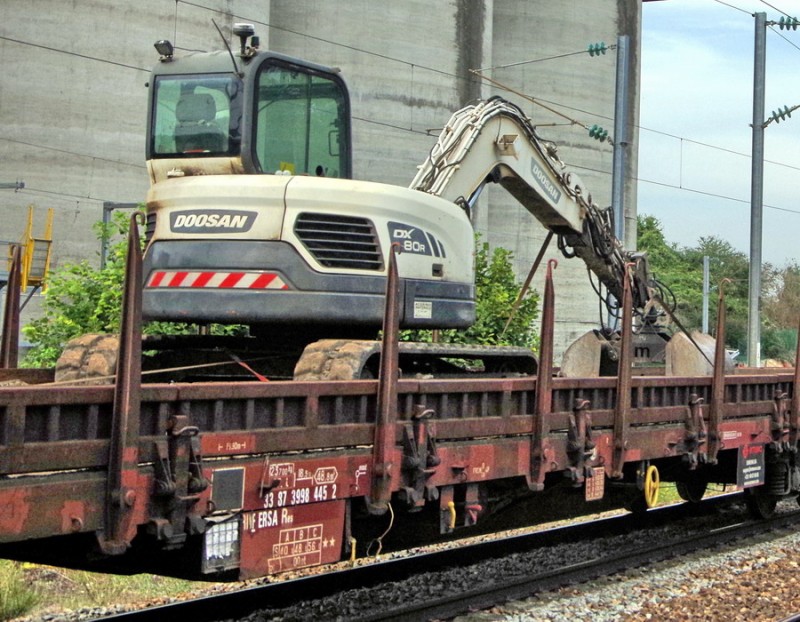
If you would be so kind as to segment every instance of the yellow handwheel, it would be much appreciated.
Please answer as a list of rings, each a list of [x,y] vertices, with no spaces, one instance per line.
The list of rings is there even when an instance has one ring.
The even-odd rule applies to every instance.
[[[646,504],[648,508],[655,507],[657,503],[659,494],[660,477],[657,467],[651,464],[646,471],[644,483],[644,495]]]

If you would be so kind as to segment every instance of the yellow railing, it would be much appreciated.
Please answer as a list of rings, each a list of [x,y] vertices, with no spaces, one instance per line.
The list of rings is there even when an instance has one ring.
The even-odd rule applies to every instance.
[[[54,210],[49,207],[46,221],[44,234],[40,237],[35,237],[33,231],[33,216],[34,208],[31,204],[28,208],[28,219],[26,229],[22,240],[18,243],[6,241],[0,241],[0,253],[4,245],[7,259],[7,270],[11,269],[12,254],[14,246],[20,246],[22,250],[21,283],[21,288],[24,292],[30,286],[37,287],[46,287],[46,277],[49,269],[52,243],[52,225]]]

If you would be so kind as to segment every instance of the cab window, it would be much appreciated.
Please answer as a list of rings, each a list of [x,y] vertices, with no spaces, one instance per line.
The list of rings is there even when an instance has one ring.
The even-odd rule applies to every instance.
[[[329,78],[298,67],[268,64],[260,72],[257,78],[256,115],[254,142],[256,163],[262,173],[303,174],[332,177],[347,177],[349,127],[347,123],[348,111],[343,86]]]
[[[241,81],[233,75],[207,75],[203,76],[160,76],[156,78],[153,116],[153,125],[151,129],[151,152],[155,157],[214,156],[235,155],[239,153],[241,138],[241,105],[239,96]]]

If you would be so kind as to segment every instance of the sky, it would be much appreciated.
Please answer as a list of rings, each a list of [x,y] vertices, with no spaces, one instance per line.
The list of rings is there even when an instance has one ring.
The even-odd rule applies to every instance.
[[[754,12],[764,12],[769,23],[788,15],[800,19],[800,0],[666,0],[643,3],[642,31],[638,214],[655,216],[661,223],[667,240],[683,246],[696,246],[701,237],[717,236],[743,252],[750,253],[751,218],[750,197],[753,104]],[[800,108],[789,119],[769,125],[765,131],[762,260],[779,267],[800,259]],[[766,65],[765,118],[775,110],[800,104],[800,30],[781,30],[777,24],[766,29]]]

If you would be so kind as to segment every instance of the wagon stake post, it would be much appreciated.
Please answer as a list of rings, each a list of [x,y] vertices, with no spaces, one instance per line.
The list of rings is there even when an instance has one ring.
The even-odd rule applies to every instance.
[[[626,277],[624,281],[622,308],[623,306],[622,331],[618,369],[613,431],[614,442],[613,449],[612,478],[619,478],[623,477],[623,467],[628,446],[629,419],[631,403],[632,369],[632,361],[633,305],[630,279],[628,275],[633,264],[627,264],[626,269]]]
[[[398,275],[396,255],[400,252],[400,245],[393,244],[389,253],[389,258],[383,326],[383,335],[378,386],[378,407],[375,428],[372,468],[372,481],[369,508],[371,513],[382,514],[388,510],[391,494],[391,487],[394,468],[392,460],[396,438],[397,404],[397,389],[399,362],[399,326],[400,280]]]
[[[128,238],[126,269],[123,297],[119,351],[114,391],[113,414],[109,450],[104,531],[98,534],[98,540],[101,551],[106,554],[115,555],[124,553],[136,533],[136,525],[131,522],[132,509],[136,501],[136,489],[138,482],[138,452],[141,387],[142,259],[142,254],[138,227],[143,221],[143,215],[138,211],[131,216]]]
[[[716,464],[718,451],[722,449],[721,432],[724,404],[725,382],[724,368],[725,358],[725,348],[726,308],[724,286],[732,281],[723,278],[719,285],[715,356],[712,383],[712,392],[709,407],[708,444],[708,460],[710,464]]]
[[[5,311],[2,332],[2,341],[0,345],[0,368],[7,369],[16,368],[18,363],[18,348],[20,324],[21,263],[21,246],[14,246],[6,291]]]
[[[533,431],[531,443],[531,472],[529,488],[534,491],[540,491],[544,489],[544,481],[546,473],[546,458],[545,438],[548,432],[545,425],[545,418],[552,411],[552,370],[554,330],[554,296],[553,271],[557,266],[557,261],[551,258],[548,262],[545,281],[544,295],[542,307],[542,319],[540,341],[539,363],[537,373]]]

